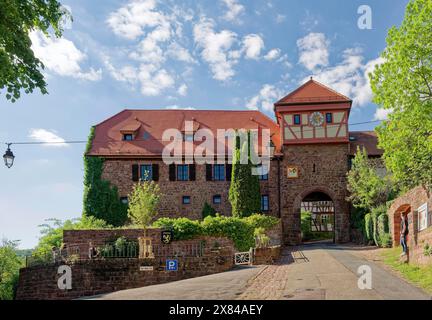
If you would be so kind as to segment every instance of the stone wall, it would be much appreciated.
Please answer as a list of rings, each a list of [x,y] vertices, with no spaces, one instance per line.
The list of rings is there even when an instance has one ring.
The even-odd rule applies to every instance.
[[[183,257],[178,257],[178,271],[165,271],[165,259],[111,259],[81,260],[71,264],[72,276],[72,290],[60,290],[57,284],[59,277],[58,270],[59,264],[53,264],[20,269],[17,300],[41,299],[45,300],[60,299],[73,299],[121,290],[158,284],[227,271],[233,267],[233,255],[234,251],[232,242],[225,238],[203,237],[198,240],[205,240],[202,257],[189,256]],[[142,266],[153,267],[153,271],[139,271]]]
[[[428,193],[423,187],[417,187],[396,199],[392,204],[388,211],[390,230],[393,241],[393,246],[400,246],[400,216],[401,212],[408,214],[409,228],[409,234],[407,239],[409,250],[409,257],[410,261],[420,264],[428,264],[432,263],[432,257],[425,256],[423,252],[426,244],[432,245],[432,195]],[[420,206],[426,203],[428,204],[428,215],[429,227],[421,231],[418,230],[418,218],[417,211]]]
[[[192,219],[202,219],[202,210],[205,202],[209,203],[218,213],[225,215],[231,215],[231,206],[228,199],[230,181],[206,181],[206,165],[196,165],[196,181],[169,181],[169,166],[165,165],[162,160],[135,160],[105,159],[102,178],[117,186],[121,197],[125,197],[129,195],[135,182],[132,179],[132,165],[155,164],[159,164],[159,179],[158,183],[164,197],[162,198],[159,210],[161,214],[166,217],[186,217]],[[273,160],[271,166],[268,180],[260,182],[261,190],[261,194],[269,195],[270,207],[269,215],[278,216],[277,167],[277,161]],[[213,195],[221,195],[222,204],[213,204]],[[182,196],[191,196],[191,203],[186,205],[182,204]]]
[[[281,166],[281,192],[283,232],[284,236],[284,243],[290,245],[295,245],[301,243],[301,228],[300,224],[301,202],[308,195],[313,192],[322,192],[331,197],[334,203],[336,213],[335,220],[335,236],[337,242],[348,242],[350,229],[349,220],[349,205],[346,199],[347,195],[347,180],[349,145],[345,143],[331,144],[290,145],[284,149],[284,157]],[[287,179],[287,166],[297,166],[299,169],[299,179]]]
[[[270,247],[260,248],[255,248],[253,251],[253,265],[269,265],[274,264],[280,260],[281,254],[281,246],[274,246]]]

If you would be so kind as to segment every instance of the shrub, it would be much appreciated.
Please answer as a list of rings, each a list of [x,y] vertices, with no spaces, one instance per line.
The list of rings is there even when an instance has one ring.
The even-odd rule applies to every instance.
[[[259,228],[260,227],[266,229],[270,229],[276,225],[279,221],[280,220],[274,217],[262,214],[255,214],[248,217],[244,218],[244,220],[255,228]]]
[[[392,243],[392,238],[390,233],[382,233],[380,237],[380,246],[384,248],[388,248],[391,247]]]
[[[278,223],[280,219],[260,214],[255,214],[246,218],[228,217],[217,215],[215,217],[209,216],[202,221],[194,221],[187,218],[180,218],[176,219],[168,218],[161,218],[153,223],[154,227],[168,228],[173,230],[175,240],[184,240],[191,239],[197,236],[203,235],[214,236],[223,236],[232,240],[236,248],[241,251],[246,251],[255,246],[255,237],[264,231],[269,229]],[[267,236],[260,238],[265,244]]]
[[[312,220],[312,216],[310,212],[306,211],[302,211],[304,212],[301,212],[301,227],[302,237],[305,241],[306,240],[310,239],[312,235],[311,224]]]
[[[216,217],[206,217],[202,223],[203,233],[210,236],[225,236],[232,240],[236,248],[241,251],[246,251],[255,245],[254,233],[255,229],[253,226],[243,219],[235,217],[216,216]]]
[[[202,217],[203,219],[207,217],[208,216],[216,216],[216,210],[206,202],[205,203],[202,212]]]
[[[364,222],[365,224],[365,232],[366,238],[368,241],[372,241],[373,239],[373,226],[372,217],[370,213],[367,213],[365,216]]]
[[[260,227],[255,229],[254,234],[256,243],[256,247],[260,248],[267,247],[270,243],[270,238],[266,235],[265,231],[267,231],[262,227]]]
[[[18,283],[19,271],[20,268],[23,267],[23,259],[19,257],[16,252],[17,242],[12,241],[8,241],[4,239],[0,243],[0,300],[13,300],[15,296],[16,288]]]
[[[97,219],[93,217],[82,216],[81,218],[63,221],[56,219],[50,219],[46,220],[48,223],[41,225],[41,236],[38,244],[31,255],[42,260],[51,257],[52,247],[59,248],[63,245],[63,230],[84,230],[109,229],[113,227],[109,225],[103,220]]]
[[[381,236],[382,238],[385,234],[389,233],[388,218],[386,213],[387,209],[385,205],[382,205],[372,209],[371,214],[372,219],[373,235],[373,239],[375,243],[377,246],[381,246],[381,241],[382,243]]]
[[[179,218],[175,219],[169,218],[161,218],[156,221],[153,224],[154,227],[164,228],[173,230],[174,240],[187,240],[203,234],[202,228],[200,222],[198,221],[191,220],[187,218]]]

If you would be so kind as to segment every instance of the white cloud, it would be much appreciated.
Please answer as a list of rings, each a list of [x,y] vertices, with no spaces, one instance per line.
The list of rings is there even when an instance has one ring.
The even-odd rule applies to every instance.
[[[297,46],[299,50],[299,62],[306,68],[311,71],[320,66],[327,66],[329,63],[329,54],[328,50],[329,42],[323,33],[310,33],[302,39],[297,40]]]
[[[141,65],[138,75],[138,78],[141,84],[141,93],[146,96],[157,96],[161,94],[164,90],[170,88],[174,86],[175,82],[174,78],[164,69],[157,70],[151,65]]]
[[[53,147],[63,147],[68,146],[64,139],[59,136],[58,135],[55,131],[51,131],[44,129],[38,128],[40,129],[30,129],[28,137],[38,142],[48,142],[43,144],[43,145]]]
[[[48,70],[61,76],[66,76],[91,81],[96,81],[101,79],[102,73],[102,69],[96,70],[90,67],[90,70],[86,72],[83,71],[80,65],[83,61],[87,59],[87,56],[77,48],[73,42],[64,38],[51,38],[38,31],[34,31],[30,33],[30,38],[32,42],[32,49],[36,57],[40,59]]]
[[[198,47],[202,49],[201,54],[202,58],[208,63],[213,74],[214,79],[223,81],[228,80],[233,77],[235,73],[232,67],[237,63],[236,59],[230,56],[230,50],[236,40],[237,36],[233,31],[225,30],[218,32],[214,31],[215,25],[213,20],[202,17],[198,23],[193,27],[194,39]]]
[[[144,34],[147,27],[155,27],[159,25],[164,18],[161,12],[155,11],[156,5],[156,0],[136,0],[110,14],[110,15],[107,21],[108,24],[114,32],[116,34],[122,37],[133,40]]]
[[[375,113],[374,116],[374,120],[387,120],[390,113],[391,114],[393,111],[393,109],[391,109],[377,108]]]
[[[166,109],[177,110],[196,110],[196,108],[192,107],[181,107],[177,105],[170,105],[172,106],[167,106]]]
[[[368,74],[373,71],[376,65],[382,63],[382,58],[371,60],[365,64],[363,62],[364,58],[360,49],[356,48],[357,49],[346,49],[343,53],[343,58],[342,62],[332,67],[324,68],[316,72],[314,78],[318,81],[347,96],[353,99],[353,107],[363,106],[371,101],[372,97],[372,92],[370,88],[370,82]],[[302,82],[307,81],[304,78]]]
[[[178,89],[178,91],[177,91],[179,95],[184,96],[186,96],[188,91],[188,86],[186,84],[182,84]]]
[[[262,38],[259,35],[255,34],[250,34],[246,36],[245,36],[243,40],[243,49],[245,53],[245,57],[248,59],[255,59],[255,60],[259,59],[261,52],[264,48],[264,42]]]
[[[276,22],[279,23],[281,23],[285,21],[286,20],[286,16],[281,14],[277,14],[276,18]]]
[[[245,7],[242,5],[236,0],[222,0],[222,1],[227,8],[227,10],[223,18],[228,21],[233,22],[239,22],[239,18],[244,11],[245,11]]]
[[[268,112],[273,111],[273,106],[276,101],[280,98],[282,94],[281,90],[280,90],[273,85],[265,84],[261,89],[257,95],[253,97],[248,101],[246,105],[248,109],[255,110],[261,109]]]
[[[178,43],[175,42],[170,44],[166,53],[167,55],[168,56],[176,60],[188,63],[196,63],[195,59],[193,58],[187,49],[178,44]]]
[[[271,61],[279,58],[281,54],[281,50],[277,48],[270,50],[264,57],[265,60]]]

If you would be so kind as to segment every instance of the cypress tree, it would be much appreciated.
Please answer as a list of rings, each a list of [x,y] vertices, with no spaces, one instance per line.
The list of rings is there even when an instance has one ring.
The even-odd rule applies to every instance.
[[[252,174],[252,170],[253,166],[250,157],[250,136],[248,133],[248,138],[246,142],[244,142],[240,151],[240,139],[238,135],[236,138],[236,142],[233,157],[232,174],[229,194],[229,198],[232,208],[232,215],[238,217],[246,217],[259,212],[261,208],[260,189],[259,180],[258,176]],[[240,164],[241,154],[247,154],[247,164]]]

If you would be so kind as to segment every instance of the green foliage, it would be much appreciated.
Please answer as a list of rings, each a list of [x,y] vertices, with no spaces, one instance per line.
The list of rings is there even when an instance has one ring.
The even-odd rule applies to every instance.
[[[423,248],[423,254],[428,257],[431,256],[432,256],[432,247],[427,243],[426,243]]]
[[[382,205],[372,209],[370,216],[372,225],[372,236],[370,240],[374,241],[375,245],[382,247],[389,247],[391,244],[391,236],[389,232],[389,222],[387,214],[387,209],[386,205]]]
[[[206,202],[205,203],[202,211],[202,215],[203,219],[208,216],[216,216],[216,210]]]
[[[251,163],[249,142],[250,134],[247,134],[247,139],[243,144],[241,151],[239,146],[240,140],[239,136],[236,137],[236,147],[234,150],[233,155],[232,174],[229,192],[229,198],[232,208],[232,215],[236,217],[246,217],[261,211],[260,185],[258,176],[252,174],[253,165]],[[247,164],[241,164],[242,154],[244,159],[247,154]]]
[[[365,226],[365,235],[367,240],[369,241],[373,241],[373,224],[372,217],[371,213],[367,213],[365,216],[364,220]]]
[[[31,48],[32,44],[29,35],[30,31],[39,30],[48,36],[48,30],[52,28],[56,37],[60,37],[63,31],[61,24],[62,18],[69,15],[58,1],[52,0],[0,0],[0,93],[6,88],[6,98],[14,103],[19,98],[22,90],[27,94],[33,92],[34,88],[39,88],[43,95],[47,93],[46,84],[44,77],[41,71],[44,67],[42,62],[36,58]]]
[[[35,257],[44,260],[51,255],[52,249],[53,247],[57,248],[61,248],[63,241],[63,230],[87,230],[108,229],[113,227],[109,225],[103,220],[97,219],[93,217],[82,216],[81,218],[63,221],[56,219],[48,219],[46,224],[41,225],[41,236],[38,244],[32,254]]]
[[[132,192],[130,196],[129,203],[128,215],[131,220],[134,224],[138,225],[144,229],[148,227],[158,213],[157,210],[160,202],[161,196],[159,185],[153,181],[142,181],[135,185]]]
[[[173,230],[175,240],[187,240],[201,235],[216,236],[223,236],[227,237],[233,241],[237,249],[245,252],[255,245],[255,231],[260,228],[267,230],[277,224],[279,220],[273,217],[265,216],[260,214],[256,214],[245,218],[232,217],[228,217],[217,215],[215,217],[209,216],[202,221],[196,221],[185,218],[171,219],[173,218],[161,218],[153,223],[154,227],[168,228]]]
[[[153,224],[154,227],[164,228],[173,230],[174,240],[188,240],[203,234],[203,230],[199,221],[191,220],[187,218],[180,218],[176,219],[168,218],[161,218],[156,221]]]
[[[301,226],[302,238],[303,240],[307,240],[311,238],[312,236],[312,231],[311,227],[312,217],[311,213],[308,211],[302,211],[301,214]]]
[[[266,229],[262,227],[258,227],[260,228],[255,228],[254,234],[256,242],[256,247],[262,248],[267,247],[269,246],[270,242],[270,238],[265,234]]]
[[[238,250],[242,251],[246,251],[255,246],[255,242],[254,235],[255,228],[244,220],[237,217],[233,217],[217,216],[215,217],[208,217],[204,219],[202,223],[203,231],[204,235],[215,236],[225,236],[233,240],[235,246]]]
[[[118,238],[113,242],[107,243],[100,248],[98,248],[101,256],[105,258],[134,258],[138,257],[139,253],[139,246],[137,241],[133,241],[129,240],[123,236]]]
[[[420,185],[430,189],[432,185],[432,50],[431,44],[432,40],[432,2],[428,0],[411,0],[407,6],[404,20],[399,28],[394,27],[389,30],[387,38],[387,46],[381,56],[383,61],[370,76],[372,89],[374,96],[374,101],[384,109],[394,110],[389,116],[389,120],[377,128],[379,145],[384,151],[385,166],[392,172],[394,180],[400,187],[404,191]]]
[[[123,226],[127,219],[127,205],[120,202],[117,187],[111,185],[108,181],[102,180],[102,175],[104,159],[97,157],[88,156],[86,155],[90,150],[95,133],[95,128],[92,126],[89,137],[84,157],[84,190],[83,211],[83,215],[105,220],[109,224],[113,226]]]
[[[393,194],[392,189],[392,185],[389,177],[382,177],[378,174],[376,168],[371,163],[365,149],[361,150],[358,148],[355,157],[352,162],[352,168],[348,174],[348,190],[350,193],[348,200],[352,202],[355,207],[362,208],[367,210],[385,203],[389,200]]]
[[[19,269],[24,266],[24,260],[16,254],[17,246],[18,245],[16,241],[8,241],[3,239],[0,245],[0,300],[13,300],[15,296],[16,289],[18,282],[19,273]]]

